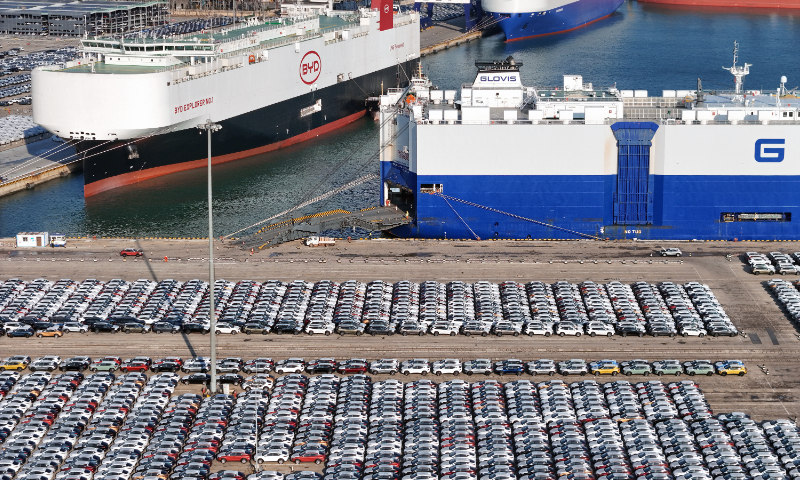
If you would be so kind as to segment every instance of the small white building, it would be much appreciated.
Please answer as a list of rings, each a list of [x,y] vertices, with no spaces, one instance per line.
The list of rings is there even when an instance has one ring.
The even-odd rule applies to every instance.
[[[48,232],[22,232],[17,234],[16,239],[16,247],[46,247],[50,245]]]

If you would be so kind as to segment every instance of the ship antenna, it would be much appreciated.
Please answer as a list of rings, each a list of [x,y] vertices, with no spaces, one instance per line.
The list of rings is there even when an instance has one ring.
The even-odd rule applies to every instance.
[[[702,84],[702,80],[698,77],[697,82],[696,101],[695,106],[698,107],[702,107],[704,103]]]
[[[745,63],[744,66],[737,66],[739,45],[735,40],[734,44],[733,59],[733,65],[730,67],[721,67],[725,70],[729,71],[735,78],[735,93],[739,94],[743,93],[743,89],[744,77],[749,74],[749,68],[752,64]]]

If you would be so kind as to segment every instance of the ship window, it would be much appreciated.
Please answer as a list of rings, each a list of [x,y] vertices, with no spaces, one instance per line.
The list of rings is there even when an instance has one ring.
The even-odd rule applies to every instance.
[[[788,116],[788,112],[783,112],[783,116],[784,118]]]
[[[522,15],[520,14],[518,14],[518,18],[521,18]]]
[[[442,193],[443,191],[443,184],[420,184],[420,192],[423,193]]]

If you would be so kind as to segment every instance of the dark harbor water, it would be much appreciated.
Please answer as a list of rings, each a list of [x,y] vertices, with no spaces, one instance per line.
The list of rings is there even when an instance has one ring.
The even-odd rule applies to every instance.
[[[564,34],[510,43],[503,42],[501,33],[423,58],[423,67],[437,86],[453,90],[474,79],[474,61],[503,59],[510,55],[523,62],[522,77],[525,85],[560,85],[563,74],[579,74],[596,86],[616,85],[619,89],[644,89],[657,96],[664,89],[694,89],[699,76],[707,90],[732,88],[732,76],[720,67],[731,65],[734,39],[740,43],[740,61],[753,64],[745,88],[775,90],[782,75],[789,77],[788,88],[800,85],[800,54],[800,11],[661,6],[628,0],[613,16],[581,29]],[[206,170],[198,169],[123,187],[85,199],[81,174],[58,180],[0,199],[0,236],[11,236],[21,231],[63,232],[72,235],[206,237]],[[378,125],[366,117],[338,131],[286,149],[214,167],[215,236],[228,234],[365,174],[377,171]],[[304,209],[308,212],[341,208],[350,210],[375,205],[380,197],[377,179]],[[522,138],[519,148],[532,148]]]

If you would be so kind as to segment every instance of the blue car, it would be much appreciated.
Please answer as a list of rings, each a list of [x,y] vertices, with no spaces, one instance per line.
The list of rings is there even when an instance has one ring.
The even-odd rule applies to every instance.
[[[499,375],[512,374],[520,376],[525,370],[525,365],[521,360],[511,359],[506,361],[497,362],[495,365],[495,372]]]
[[[7,337],[24,337],[28,338],[33,336],[34,332],[32,328],[28,327],[24,328],[13,329],[6,332]]]

